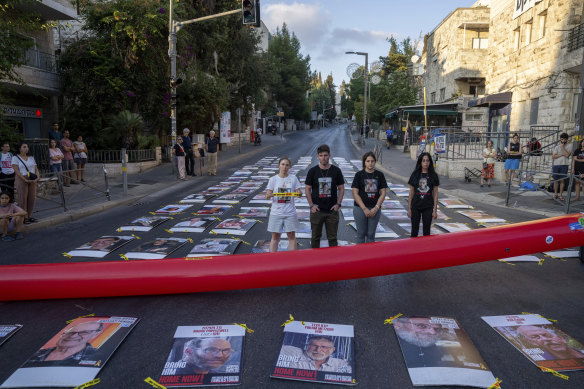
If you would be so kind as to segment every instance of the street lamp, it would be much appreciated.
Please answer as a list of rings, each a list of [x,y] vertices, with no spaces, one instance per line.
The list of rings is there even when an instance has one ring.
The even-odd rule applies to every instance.
[[[367,102],[368,80],[368,53],[363,52],[359,52],[351,51],[349,52],[345,52],[345,54],[352,54],[361,55],[365,56],[365,60],[364,83],[364,108],[363,127],[363,131],[364,133],[367,121]],[[361,143],[364,143],[362,133],[361,131],[360,140],[361,138]]]

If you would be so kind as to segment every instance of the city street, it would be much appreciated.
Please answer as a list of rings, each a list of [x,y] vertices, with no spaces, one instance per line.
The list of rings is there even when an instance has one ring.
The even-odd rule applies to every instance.
[[[281,344],[283,324],[292,314],[295,319],[316,322],[353,325],[355,329],[355,374],[360,388],[408,388],[412,386],[392,325],[384,325],[384,320],[400,313],[412,316],[443,316],[457,319],[472,340],[493,374],[502,380],[501,388],[525,389],[584,388],[584,372],[568,372],[569,381],[542,372],[482,320],[481,316],[535,313],[557,321],[556,325],[578,340],[584,341],[584,303],[580,295],[584,287],[583,264],[576,258],[560,260],[547,257],[544,262],[517,262],[512,264],[496,261],[420,272],[353,280],[273,288],[178,295],[13,302],[0,303],[0,325],[18,323],[25,326],[0,348],[0,383],[4,380],[71,319],[88,314],[141,317],[141,321],[120,346],[98,376],[102,381],[96,388],[148,388],[145,377],[159,378],[170,348],[176,326],[244,323],[256,332],[245,335],[242,388],[312,388],[320,385],[269,378]],[[361,158],[361,151],[356,148],[346,125],[336,125],[325,129],[295,132],[286,135],[282,141],[253,154],[243,156],[228,166],[222,164],[220,152],[217,176],[197,177],[146,196],[133,204],[118,207],[78,220],[29,232],[24,240],[2,244],[2,264],[29,264],[100,260],[86,257],[67,258],[63,254],[101,236],[130,234],[116,229],[134,220],[221,182],[243,166],[251,165],[266,157],[288,156],[294,165],[301,157],[312,156],[310,167],[318,163],[316,149],[322,142],[331,146],[331,161],[340,156],[348,162]],[[192,208],[148,232],[132,232],[140,238],[103,257],[104,261],[123,261],[120,255],[148,240],[161,237],[191,238],[195,244],[205,238],[216,238],[208,230],[201,233],[169,233],[165,230],[203,206],[195,203]],[[475,201],[464,200],[477,209],[513,223],[539,219],[543,216],[516,208],[505,208],[483,202],[478,195]],[[257,240],[270,240],[266,217],[261,219],[244,237],[235,254],[250,253]],[[477,223],[451,209],[440,207],[448,219],[436,222],[465,223],[471,228],[481,228]],[[381,221],[399,235],[399,239],[409,239],[408,233],[397,223],[409,223],[409,219],[391,220],[382,215]],[[261,189],[219,217],[223,220],[237,214],[241,206],[268,206],[264,204],[249,204],[249,199],[265,190],[265,181]],[[355,243],[355,232],[342,217],[339,227],[339,240]],[[168,256],[172,258],[186,257],[194,245],[189,242]],[[407,167],[401,166],[399,171],[412,171],[416,162],[402,158]],[[408,199],[388,191],[389,197],[405,206]],[[310,249],[310,239],[299,239],[299,249]],[[424,237],[412,240],[412,245],[423,244]],[[390,177],[385,177],[394,184],[407,184]],[[299,178],[306,176],[307,168],[297,174]],[[351,189],[345,189],[346,198],[350,197]],[[345,176],[349,187],[353,178]],[[298,260],[302,262],[302,251],[298,251]],[[381,167],[390,171],[389,162]]]

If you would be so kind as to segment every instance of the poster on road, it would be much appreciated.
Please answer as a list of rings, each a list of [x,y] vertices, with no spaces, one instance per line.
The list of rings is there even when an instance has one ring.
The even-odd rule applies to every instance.
[[[145,216],[134,220],[127,224],[118,228],[118,231],[128,231],[147,232],[171,218],[164,216]]]
[[[208,325],[204,326],[178,326],[174,335],[174,341],[168,357],[160,376],[157,382],[169,388],[176,387],[192,387],[237,385],[241,383],[243,351],[244,343],[245,329],[237,325]]]
[[[207,239],[204,239],[195,245],[191,251],[187,256],[188,258],[192,258],[208,256],[213,256],[228,255],[233,254],[241,242],[240,240],[224,238],[223,239],[217,238],[211,238]]]
[[[207,228],[211,226],[216,219],[212,217],[193,217],[188,220],[184,221],[178,223],[169,230],[175,232],[193,233],[197,233],[204,232]]]
[[[129,259],[160,259],[164,258],[172,252],[181,247],[189,241],[188,239],[180,238],[164,238],[160,237],[142,244],[125,254],[125,257]]]
[[[219,138],[220,143],[230,143],[231,137],[231,112],[222,112],[221,116],[220,125],[220,140]]]
[[[68,252],[67,256],[76,256],[97,258],[101,258],[114,251],[131,241],[135,239],[134,236],[104,236],[84,244],[75,249]]]
[[[19,330],[23,327],[19,324],[14,324],[12,325],[0,325],[0,346]]]

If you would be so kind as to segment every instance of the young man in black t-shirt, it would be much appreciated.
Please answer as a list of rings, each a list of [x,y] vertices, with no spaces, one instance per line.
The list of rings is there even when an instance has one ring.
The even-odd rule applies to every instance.
[[[340,169],[329,162],[330,156],[330,149],[328,145],[324,144],[317,148],[319,164],[313,167],[308,171],[305,183],[305,191],[308,202],[310,206],[310,218],[312,234],[311,243],[311,248],[319,248],[323,224],[325,225],[327,238],[329,243],[329,247],[338,246],[337,235],[339,219],[339,210],[344,194],[344,178]]]

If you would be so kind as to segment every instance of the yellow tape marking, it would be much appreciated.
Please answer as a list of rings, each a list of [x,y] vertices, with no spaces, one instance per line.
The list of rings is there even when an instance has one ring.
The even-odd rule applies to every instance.
[[[273,193],[273,196],[284,197],[301,197],[301,194],[300,194],[296,192],[289,192],[291,193],[285,192],[281,192],[283,193]]]
[[[72,258],[72,255],[68,254],[70,253],[65,252],[63,253],[62,254],[62,255],[68,258]]]
[[[125,260],[129,260],[129,259],[126,255],[122,254],[120,254],[120,257]]]
[[[510,265],[515,266],[515,264],[509,262],[502,259],[498,259],[498,261],[499,261],[506,264]]]
[[[542,371],[551,373],[555,376],[566,380],[569,380],[569,376],[565,375],[562,374],[552,369],[547,368],[542,366],[538,366]]]
[[[130,235],[137,239],[142,239],[140,237],[134,234]]]
[[[542,266],[545,260],[545,258],[541,258],[538,262],[538,265],[541,266]]]
[[[210,233],[216,235],[218,234],[213,230],[211,230]]]
[[[393,320],[401,316],[402,316],[404,315],[400,313],[396,315],[391,317],[390,318],[385,320],[384,323],[385,324],[392,324]]]
[[[122,231],[120,226],[116,231],[119,232],[121,232]]]
[[[289,320],[285,321],[281,326],[284,326],[291,323],[295,321],[295,320],[291,314],[289,314]],[[303,326],[305,323],[303,320],[302,322]]]
[[[166,389],[166,387],[153,380],[151,377],[149,377],[144,380],[144,381],[154,387],[160,389]]]
[[[232,324],[237,325],[242,327],[247,331],[245,332],[252,333],[255,331],[246,326],[246,324],[234,323]]]
[[[173,230],[167,229],[165,231],[171,234],[175,233],[172,231]]]
[[[92,317],[96,315],[93,313],[90,314],[86,315],[77,317],[77,318],[66,321],[67,324],[69,324],[78,319],[86,317]]]
[[[503,381],[498,378],[497,377],[495,383],[488,387],[487,389],[495,389],[500,388],[500,383]]]
[[[157,214],[154,212],[149,212],[150,214],[155,215]]]
[[[97,384],[101,382],[99,377],[90,381],[76,387],[73,389],[81,389],[96,385]]]
[[[535,315],[540,317],[551,322],[557,323],[558,321],[559,320],[550,319],[543,316],[539,314],[535,314],[527,312],[522,312],[523,315]]]
[[[208,256],[201,256],[199,257],[186,257],[185,260],[204,260],[211,259],[214,257]]]
[[[193,243],[193,239],[191,238],[187,238],[187,240],[191,243]]]

